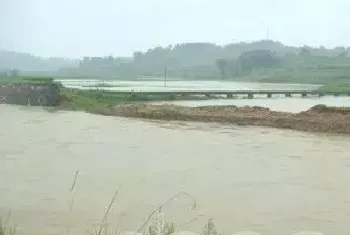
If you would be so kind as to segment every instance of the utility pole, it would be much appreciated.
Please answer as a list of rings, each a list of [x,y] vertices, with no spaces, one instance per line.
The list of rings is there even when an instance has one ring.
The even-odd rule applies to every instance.
[[[165,64],[164,69],[164,87],[168,86],[167,85],[167,68]]]

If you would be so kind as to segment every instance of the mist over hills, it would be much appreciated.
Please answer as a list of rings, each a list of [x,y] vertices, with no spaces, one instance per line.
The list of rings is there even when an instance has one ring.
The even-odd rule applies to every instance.
[[[18,69],[23,73],[44,72],[53,76],[108,77],[129,79],[139,77],[158,77],[164,75],[164,69],[166,66],[168,76],[180,78],[206,79],[214,78],[219,79],[220,77],[230,79],[237,77],[247,76],[251,75],[258,76],[255,72],[258,68],[260,77],[275,76],[275,72],[271,74],[272,69],[281,73],[281,69],[287,71],[296,70],[302,63],[304,67],[314,67],[318,65],[329,65],[333,64],[350,65],[347,55],[350,51],[350,48],[341,46],[329,49],[324,47],[310,47],[306,46],[302,47],[288,46],[280,42],[269,40],[260,40],[262,41],[233,43],[222,46],[211,43],[185,43],[160,47],[151,48],[145,51],[135,51],[131,57],[127,58],[107,56],[105,57],[85,57],[80,60],[74,60],[66,58],[41,58],[30,54],[5,51],[0,51],[0,70],[13,69]],[[250,65],[242,65],[243,61],[243,54],[245,63],[247,63],[247,57]],[[269,65],[261,61],[272,59]],[[270,56],[265,52],[271,52]]]
[[[65,58],[44,58],[38,57],[28,53],[23,53],[4,50],[0,50],[0,70],[17,69],[21,71],[55,71],[60,68],[65,67],[77,67],[80,62],[77,60],[73,60]]]

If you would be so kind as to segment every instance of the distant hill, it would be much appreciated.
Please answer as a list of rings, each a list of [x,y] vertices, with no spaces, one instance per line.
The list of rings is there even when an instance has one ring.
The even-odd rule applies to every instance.
[[[23,72],[43,72],[54,71],[60,68],[65,67],[78,67],[79,61],[72,60],[63,58],[41,58],[30,54],[14,52],[10,51],[0,50],[0,71],[3,71],[11,69],[17,69]]]
[[[91,77],[107,79],[112,79],[161,78],[167,72],[168,77],[186,79],[219,79],[252,81],[314,83],[330,83],[335,81],[350,82],[350,48],[340,47],[332,48],[303,46],[303,47],[286,46],[280,42],[269,40],[260,40],[262,41],[233,43],[221,46],[216,44],[203,42],[195,43],[187,43],[151,48],[146,51],[135,51],[132,57],[85,57],[78,61],[60,58],[41,58],[28,54],[4,51],[0,51],[0,69],[17,69],[26,73],[36,74],[65,77],[87,78]]]
[[[126,78],[145,77],[163,77],[166,66],[168,77],[173,77],[186,79],[219,79],[224,76],[228,79],[236,79],[240,77],[247,77],[254,74],[254,78],[268,80],[264,75],[275,75],[274,71],[260,71],[256,74],[256,68],[261,69],[257,64],[252,64],[247,67],[247,64],[254,54],[256,62],[259,60],[263,63],[266,58],[258,55],[257,51],[263,52],[268,51],[272,52],[274,58],[269,58],[277,63],[267,63],[276,70],[276,66],[281,70],[293,70],[295,66],[305,62],[300,56],[310,55],[312,57],[327,57],[322,59],[318,58],[314,60],[309,58],[307,64],[311,64],[316,67],[319,60],[323,63],[343,63],[347,64],[349,61],[345,59],[350,51],[350,48],[340,47],[329,49],[322,47],[315,48],[306,46],[300,47],[287,46],[279,42],[268,40],[261,40],[263,41],[233,43],[222,46],[211,43],[187,43],[151,48],[144,52],[138,51],[134,53],[130,61],[123,61],[118,58],[109,57],[99,58],[85,58],[80,62],[79,69],[73,69],[69,72],[82,75],[82,74],[100,77]],[[237,61],[242,62],[242,55],[245,55],[245,63],[244,68],[249,68],[242,71],[242,64],[238,64]],[[270,68],[264,66],[265,70]],[[218,65],[226,67],[220,68]],[[254,52],[250,54],[246,52]],[[339,60],[340,57],[344,59]]]

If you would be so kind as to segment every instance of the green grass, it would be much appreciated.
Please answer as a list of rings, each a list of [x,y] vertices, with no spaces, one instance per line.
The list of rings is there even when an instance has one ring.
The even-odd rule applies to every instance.
[[[350,70],[346,69],[342,69],[340,68],[332,71],[327,69],[318,68],[316,69],[308,67],[296,66],[298,67],[294,67],[286,69],[268,69],[253,73],[249,76],[253,78],[254,80],[262,82],[269,82],[292,83],[298,83],[303,84],[307,83],[312,84],[322,84],[345,83],[350,82]]]
[[[340,58],[316,56],[308,58],[300,58],[298,57],[286,59],[279,64],[273,67],[264,69],[255,69],[247,74],[236,79],[240,80],[246,80],[260,82],[283,83],[316,84],[320,84],[349,83],[350,81],[350,58]]]
[[[318,91],[327,92],[349,92],[350,94],[350,83],[345,83],[341,84],[333,84],[325,85],[319,88],[318,87]]]
[[[61,89],[60,100],[60,105],[54,109],[73,110],[81,110],[93,113],[103,114],[110,111],[115,105],[122,104],[140,102],[162,101],[181,100],[197,100],[203,98],[191,96],[175,96],[171,94],[157,95],[151,95],[140,93],[121,94],[121,93],[110,91],[104,91],[101,89],[81,90],[77,89],[70,89],[63,87],[61,83],[54,82],[53,78],[47,77],[24,77],[18,76],[14,77],[8,76],[0,76],[0,83],[27,84],[50,84],[54,83],[59,85]],[[110,87],[119,86],[111,84],[101,83],[96,86]]]
[[[99,109],[110,108],[119,103],[123,103],[141,100],[142,97],[134,97],[126,95],[122,95],[110,92],[105,92],[96,90],[86,91],[87,90],[69,89],[63,88],[61,91],[60,103],[59,108],[63,109],[74,110],[78,110],[91,111]]]
[[[62,88],[61,93],[59,109],[68,110],[81,110],[93,113],[98,113],[103,114],[110,111],[115,105],[126,104],[141,102],[163,101],[184,100],[189,100],[208,99],[206,98],[197,97],[191,96],[175,96],[171,94],[159,95],[153,95],[155,96],[139,93],[121,94],[117,92],[113,92],[98,90],[86,90],[72,89]]]
[[[2,216],[0,216],[0,235],[15,235],[17,227],[15,226],[8,226],[8,223],[11,215],[11,211],[9,211],[5,219],[4,217],[4,220]]]
[[[15,83],[34,84],[43,84],[52,83],[54,82],[53,78],[49,77],[39,77],[21,76],[15,76],[17,77],[9,76],[0,76],[0,83]]]

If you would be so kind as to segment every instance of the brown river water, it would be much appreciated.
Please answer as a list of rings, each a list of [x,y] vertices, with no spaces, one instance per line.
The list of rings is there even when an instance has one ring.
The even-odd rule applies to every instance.
[[[10,224],[18,224],[18,234],[63,234],[68,226],[76,234],[85,234],[101,221],[106,207],[118,186],[119,192],[109,219],[110,224],[116,225],[120,219],[120,230],[136,230],[155,207],[180,191],[186,192],[196,199],[196,208],[192,207],[192,201],[185,197],[180,197],[163,209],[166,219],[176,222],[179,229],[200,232],[207,220],[213,218],[218,229],[223,235],[245,230],[253,230],[265,235],[290,234],[303,230],[313,230],[334,235],[349,234],[350,227],[350,136],[315,134],[267,128],[227,126],[218,124],[150,121],[92,115],[80,112],[47,112],[37,108],[0,105],[0,215],[4,216],[11,210]],[[73,192],[69,192],[76,170],[80,171]],[[69,203],[74,198],[73,210],[69,213]]]

